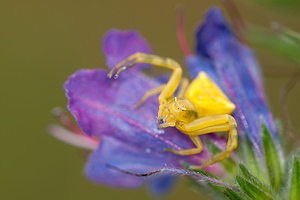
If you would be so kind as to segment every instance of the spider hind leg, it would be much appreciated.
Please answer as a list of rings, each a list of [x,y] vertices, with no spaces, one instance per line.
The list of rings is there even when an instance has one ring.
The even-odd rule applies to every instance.
[[[199,118],[195,120],[188,124],[183,125],[181,128],[182,132],[183,132],[191,137],[195,137],[196,136],[214,132],[228,132],[228,139],[227,144],[225,150],[216,155],[211,158],[207,159],[199,166],[191,166],[192,169],[201,169],[220,161],[230,156],[231,151],[237,147],[238,143],[237,126],[235,120],[232,116],[225,114],[226,115],[221,115]],[[192,149],[188,149],[180,151],[173,150],[168,150],[175,154],[184,155],[190,155],[200,153],[192,151],[193,147]]]
[[[192,141],[196,146],[196,148],[192,148],[183,150],[167,149],[164,150],[170,152],[171,152],[176,154],[184,156],[185,155],[190,155],[200,153],[202,151],[203,147],[202,143],[199,137],[200,136],[190,136],[190,138]]]

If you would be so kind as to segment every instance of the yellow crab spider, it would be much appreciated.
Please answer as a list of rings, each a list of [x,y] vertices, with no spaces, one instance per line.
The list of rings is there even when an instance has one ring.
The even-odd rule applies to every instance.
[[[228,132],[228,141],[225,150],[209,159],[207,159],[199,166],[192,166],[193,169],[200,169],[208,166],[229,157],[231,151],[237,147],[238,143],[237,127],[235,119],[230,115],[236,107],[226,96],[216,84],[209,78],[205,72],[200,72],[197,77],[190,85],[185,77],[181,80],[182,72],[181,66],[175,61],[169,58],[163,58],[158,56],[141,53],[135,53],[117,65],[108,73],[108,77],[111,78],[116,70],[118,70],[113,78],[117,78],[121,72],[139,63],[146,63],[174,70],[167,84],[162,85],[147,92],[141,100],[136,106],[137,107],[141,106],[150,96],[160,93],[158,98],[159,102],[158,121],[161,123],[158,128],[175,127],[183,133],[189,136],[196,147],[183,150],[167,149],[165,150],[182,156],[196,154],[201,152],[203,148],[199,135],[215,132]],[[182,83],[176,98],[173,95],[181,81]],[[132,62],[128,65],[124,65],[129,62]]]

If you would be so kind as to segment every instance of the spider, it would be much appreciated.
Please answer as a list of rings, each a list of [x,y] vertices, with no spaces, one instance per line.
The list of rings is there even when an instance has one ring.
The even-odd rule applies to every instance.
[[[136,104],[136,108],[140,107],[148,98],[156,94],[160,93],[158,98],[159,102],[158,120],[159,124],[158,128],[175,127],[183,133],[189,136],[196,147],[184,150],[166,149],[164,150],[183,156],[200,153],[203,148],[199,135],[215,132],[228,132],[228,141],[225,150],[204,161],[201,166],[192,166],[193,169],[200,169],[208,166],[229,157],[231,151],[237,148],[238,143],[237,126],[235,119],[230,115],[236,107],[212,80],[208,76],[205,72],[200,72],[195,80],[194,79],[190,85],[188,79],[184,78],[181,81],[182,71],[181,66],[175,61],[169,58],[163,58],[159,56],[141,53],[135,53],[114,67],[108,74],[109,79],[115,73],[114,78],[116,79],[122,71],[132,67],[138,63],[146,63],[166,68],[172,69],[173,73],[167,83],[146,92],[138,104]],[[180,88],[177,94],[177,98],[173,96],[180,83]]]

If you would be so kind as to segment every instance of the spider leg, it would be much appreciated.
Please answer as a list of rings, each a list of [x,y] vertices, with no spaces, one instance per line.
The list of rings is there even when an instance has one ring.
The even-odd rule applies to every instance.
[[[159,93],[163,90],[166,85],[167,84],[163,84],[146,92],[144,96],[142,98],[135,106],[136,109],[140,107],[148,98]],[[185,94],[189,84],[189,80],[186,78],[182,78],[180,85],[180,87],[179,91],[177,95],[178,98],[183,98]]]
[[[198,147],[196,148],[192,148],[183,150],[169,149],[165,149],[165,151],[171,152],[180,155],[189,155],[196,154],[201,152],[203,148],[203,146],[199,137],[197,136],[200,135],[210,133],[214,131],[217,132],[224,131],[228,131],[228,125],[221,125],[217,126],[209,127],[195,131],[187,132],[189,131],[183,132],[188,135],[189,135],[194,144]],[[202,149],[198,151],[195,150],[197,149]],[[198,141],[197,142],[197,137],[200,140]],[[200,144],[200,145],[197,144],[201,143]],[[202,117],[201,119],[203,119]],[[200,147],[201,144],[201,148]]]
[[[162,85],[161,85],[146,92],[144,96],[142,98],[135,106],[136,109],[140,107],[148,98],[159,93],[163,90],[166,85],[164,84]]]
[[[206,160],[205,161],[202,165],[198,166],[192,166],[193,169],[200,169],[208,166],[229,157],[230,154],[232,150],[233,150],[237,147],[238,143],[237,126],[235,120],[232,116],[228,115],[224,114],[226,115],[221,115],[205,117],[197,119],[190,123],[182,125],[182,127],[179,127],[182,132],[190,136],[196,136],[214,132],[221,132],[226,131],[229,135],[226,147],[224,151]],[[172,152],[178,154],[182,155],[174,150],[172,150]],[[187,155],[193,154],[195,153],[191,153],[189,154],[184,154]]]
[[[219,153],[211,158],[207,159],[201,166],[192,166],[193,169],[201,169],[206,167],[217,162],[229,157],[230,154],[232,150],[236,149],[238,144],[238,138],[236,122],[232,116],[230,119],[229,117],[229,122],[228,124],[229,130],[228,134],[229,133],[228,141],[226,147],[224,151]]]
[[[184,97],[189,85],[189,81],[188,79],[184,77],[183,79],[182,77],[180,88],[177,95],[178,98],[184,98]]]
[[[167,149],[164,150],[170,152],[171,152],[176,154],[184,156],[184,155],[188,155],[200,153],[202,151],[203,147],[202,143],[199,137],[200,136],[190,136],[190,138],[192,141],[196,146],[196,148],[192,148],[183,150]]]
[[[180,65],[175,61],[169,58],[163,58],[158,56],[141,53],[135,53],[120,63],[116,66],[108,73],[108,77],[111,78],[116,70],[118,70],[114,76],[114,78],[118,78],[119,74],[123,71],[131,67],[132,67],[138,63],[146,63],[166,68],[172,69],[174,71],[173,72],[168,82],[163,89],[160,95],[159,96],[159,100],[160,104],[164,104],[167,100],[167,99],[171,97],[177,88],[181,78],[182,74],[182,70]],[[129,65],[125,65],[126,63],[130,63]]]

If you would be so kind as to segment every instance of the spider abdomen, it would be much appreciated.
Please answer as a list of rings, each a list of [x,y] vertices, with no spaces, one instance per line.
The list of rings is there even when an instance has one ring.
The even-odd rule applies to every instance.
[[[197,109],[198,111],[199,117],[211,116],[215,115],[230,114],[234,111],[235,107],[235,106],[215,83],[208,77],[206,73],[202,72],[200,72],[197,77],[190,85],[186,93],[185,97],[191,101]]]

